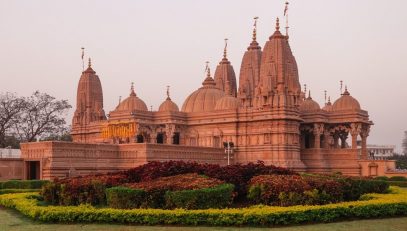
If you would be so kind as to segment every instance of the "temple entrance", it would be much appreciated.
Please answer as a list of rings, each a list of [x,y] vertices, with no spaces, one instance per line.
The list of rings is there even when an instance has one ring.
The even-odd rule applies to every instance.
[[[40,178],[40,161],[27,161],[26,164],[26,179],[31,180],[39,180]]]
[[[178,145],[180,144],[180,133],[176,132],[175,134],[174,132],[173,140],[173,144]]]

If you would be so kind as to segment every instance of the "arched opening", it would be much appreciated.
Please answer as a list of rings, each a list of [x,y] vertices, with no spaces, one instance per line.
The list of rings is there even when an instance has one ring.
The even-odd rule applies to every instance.
[[[136,136],[136,142],[139,143],[143,143],[144,141],[144,139],[143,135],[140,134]]]
[[[158,133],[156,139],[156,143],[159,144],[164,144],[164,134],[162,133]]]
[[[179,132],[175,132],[173,138],[173,144],[178,145],[180,144],[180,133]]]

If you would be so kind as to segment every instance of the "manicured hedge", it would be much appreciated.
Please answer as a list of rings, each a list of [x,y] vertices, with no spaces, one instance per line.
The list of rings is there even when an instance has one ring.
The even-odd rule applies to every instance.
[[[338,202],[343,200],[343,185],[337,181],[327,178],[323,178],[307,176],[289,175],[261,175],[252,178],[249,185],[248,199],[257,204],[260,203],[269,205],[288,206],[304,204],[310,205],[331,203]]]
[[[50,181],[44,180],[10,180],[8,181],[0,182],[0,189],[39,189],[44,185]]]
[[[210,188],[206,188],[193,190],[171,191],[167,191],[165,195],[166,208],[202,209],[217,208],[223,208],[227,207],[231,204],[233,199],[233,195],[234,185],[230,184],[223,184]]]
[[[390,184],[389,185],[393,186],[406,187],[407,187],[407,181],[386,181]]]
[[[0,189],[0,195],[5,194],[16,193],[20,193],[35,192],[40,192],[40,189]]]
[[[407,178],[403,176],[393,176],[389,178],[389,181],[407,181]]]
[[[119,187],[114,187],[106,189],[106,191],[107,205],[112,208],[126,209],[135,208],[139,208],[142,204],[145,198],[146,194],[147,193],[143,190],[139,189],[133,189],[125,187],[117,186]]]
[[[0,195],[0,205],[18,210],[23,214],[35,220],[46,222],[83,222],[120,223],[147,225],[202,225],[225,226],[263,226],[284,225],[301,224],[299,223],[331,222],[345,219],[378,218],[393,216],[403,216],[407,215],[407,191],[392,187],[391,189],[392,193],[386,194],[371,194],[364,196],[366,200],[316,206],[297,206],[285,207],[257,206],[248,208],[232,209],[185,210],[183,209],[167,210],[157,209],[140,209],[126,210],[107,208],[96,208],[89,205],[71,206],[38,206],[37,193],[29,193]]]

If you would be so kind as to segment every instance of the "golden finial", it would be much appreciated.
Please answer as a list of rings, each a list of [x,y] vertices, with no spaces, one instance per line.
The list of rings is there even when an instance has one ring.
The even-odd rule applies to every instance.
[[[324,90],[324,94],[325,104],[326,105],[327,101],[326,103],[327,99],[327,90]]]
[[[340,94],[342,95],[343,82],[344,81],[340,80]]]
[[[227,59],[227,43],[228,39],[226,38],[224,39],[225,43],[224,51],[223,58],[226,59]]]
[[[277,16],[276,23],[276,30],[279,31],[280,27],[279,23],[279,19]]]
[[[166,93],[167,95],[167,99],[170,99],[170,94],[169,90],[170,86],[167,85],[167,89]]]
[[[152,113],[153,109],[153,106],[151,104],[150,106],[150,110]]]
[[[88,61],[88,67],[91,68],[91,58],[89,56]]]
[[[311,91],[309,90],[308,98],[311,99],[312,99],[311,96]]]
[[[254,17],[254,23],[253,27],[254,25],[253,32],[253,38],[252,36],[253,41],[256,41],[257,39],[257,21],[259,17],[255,16],[257,17]]]
[[[330,96],[328,96],[328,104],[330,104],[331,103]]]
[[[307,90],[307,86],[308,85],[304,84],[304,96],[306,94]]]

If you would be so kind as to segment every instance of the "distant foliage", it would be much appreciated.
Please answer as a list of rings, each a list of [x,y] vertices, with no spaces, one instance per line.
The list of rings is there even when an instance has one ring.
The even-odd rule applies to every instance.
[[[407,156],[406,154],[402,155],[395,155],[397,154],[393,155],[390,159],[395,160],[396,162],[396,168],[399,169],[407,169]]]
[[[65,118],[68,110],[72,106],[65,100],[58,100],[54,97],[50,95],[37,91],[28,97],[20,97],[13,93],[0,93],[0,147],[4,148],[9,146],[14,148],[19,147],[19,142],[32,142],[44,137],[55,137],[67,130]]]

